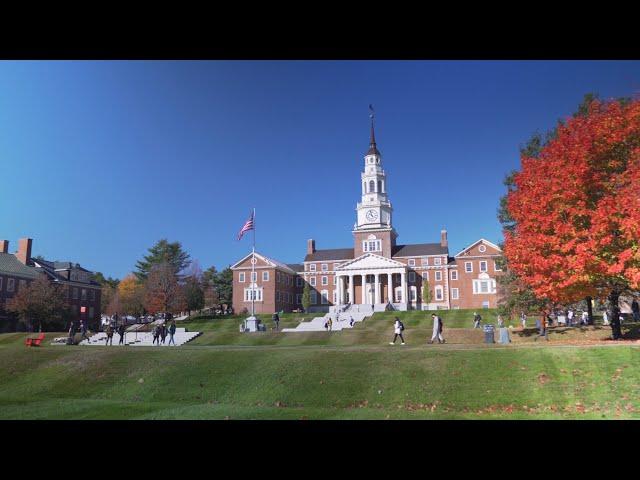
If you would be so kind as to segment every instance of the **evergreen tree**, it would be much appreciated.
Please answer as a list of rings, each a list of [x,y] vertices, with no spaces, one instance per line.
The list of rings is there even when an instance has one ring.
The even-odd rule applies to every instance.
[[[229,306],[232,305],[233,291],[233,272],[229,266],[215,275],[214,285],[218,296],[218,301],[221,307],[224,303]]]
[[[186,307],[190,317],[192,310],[201,310],[204,306],[205,302],[204,291],[197,277],[193,276],[189,276],[185,281],[184,290],[184,294],[186,302]]]
[[[310,287],[309,283],[305,282],[304,285],[302,297],[302,306],[305,312],[307,312],[311,304],[310,293]]]
[[[134,272],[137,278],[142,281],[146,280],[153,267],[165,264],[169,265],[176,279],[179,274],[191,264],[190,255],[183,250],[180,242],[169,243],[167,239],[162,239],[149,249],[149,254],[144,256],[143,260],[138,261],[136,265],[137,271]]]

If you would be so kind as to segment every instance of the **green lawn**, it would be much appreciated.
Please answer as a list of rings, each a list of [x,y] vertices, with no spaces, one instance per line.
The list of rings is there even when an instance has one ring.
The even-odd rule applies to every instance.
[[[256,339],[253,346],[242,346],[231,334],[233,320],[213,320],[202,341],[178,348],[49,346],[50,339],[61,334],[49,334],[42,348],[24,348],[24,334],[0,334],[0,418],[5,419],[142,419],[243,419],[330,419],[471,418],[638,418],[640,414],[640,348],[629,344],[605,346],[564,346],[554,342],[490,346],[455,343],[427,346],[416,337],[421,325],[407,326],[408,346],[391,346],[377,340],[380,333],[387,342],[390,331],[387,319],[372,319],[352,331],[314,334],[264,334],[236,335],[241,338],[273,338],[273,344]],[[229,335],[226,345],[215,343]],[[456,329],[449,329],[451,339]]]

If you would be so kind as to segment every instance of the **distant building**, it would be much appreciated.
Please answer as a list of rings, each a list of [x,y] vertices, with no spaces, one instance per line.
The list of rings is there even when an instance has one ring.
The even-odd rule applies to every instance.
[[[53,283],[64,286],[67,302],[80,319],[88,321],[90,325],[97,325],[100,317],[101,295],[101,286],[93,278],[93,273],[76,263],[53,261],[31,258],[33,240],[29,238],[21,238],[18,244],[18,251],[14,253],[9,253],[9,241],[0,239],[0,320],[7,320],[9,316],[6,310],[6,302],[11,298],[21,289],[25,287],[40,274],[44,274]]]
[[[348,304],[373,306],[376,311],[383,310],[391,304],[397,310],[419,309],[424,310],[470,308],[493,308],[497,307],[496,277],[502,273],[495,261],[503,254],[496,244],[481,238],[450,258],[446,230],[440,231],[440,241],[436,243],[400,244],[396,242],[398,235],[392,224],[392,206],[388,196],[386,173],[382,168],[382,158],[376,144],[372,120],[370,146],[364,158],[364,167],[360,178],[361,199],[356,206],[356,222],[353,227],[354,246],[346,248],[318,250],[313,239],[307,241],[307,253],[302,264],[286,264],[258,253],[248,255],[233,265],[233,307],[236,312],[250,311],[253,296],[256,313],[264,313],[301,308],[304,284],[310,285],[311,301],[310,311],[325,311]],[[423,280],[429,283],[431,295],[430,303],[425,301],[422,290]],[[252,279],[252,261],[255,271]]]

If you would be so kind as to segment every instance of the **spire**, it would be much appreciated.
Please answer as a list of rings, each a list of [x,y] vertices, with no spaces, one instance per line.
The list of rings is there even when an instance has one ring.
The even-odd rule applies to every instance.
[[[374,110],[372,105],[370,103],[369,107],[370,111],[371,126],[370,139],[370,146],[367,155],[370,155],[374,154],[380,156],[380,153],[377,148],[375,139],[374,124]]]

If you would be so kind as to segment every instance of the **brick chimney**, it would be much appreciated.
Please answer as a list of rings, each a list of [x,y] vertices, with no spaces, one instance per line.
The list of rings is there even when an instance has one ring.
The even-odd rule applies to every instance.
[[[18,252],[15,254],[18,260],[25,265],[28,265],[31,258],[32,244],[32,239],[28,238],[21,238],[18,242]]]
[[[444,228],[442,231],[441,229],[441,236],[440,245],[443,247],[448,247],[447,232]]]
[[[315,240],[311,239],[310,238],[307,242],[307,254],[311,254],[315,253],[316,249],[315,248]]]
[[[0,240],[0,253],[8,253],[9,243],[9,241],[7,240]]]

